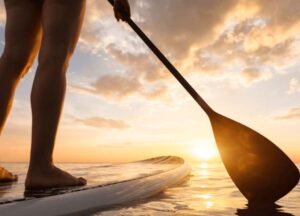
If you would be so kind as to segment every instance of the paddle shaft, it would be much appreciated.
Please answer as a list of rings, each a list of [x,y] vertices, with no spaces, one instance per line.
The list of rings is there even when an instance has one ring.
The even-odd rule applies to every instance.
[[[213,111],[211,107],[207,104],[195,90],[186,80],[174,66],[154,44],[146,35],[135,23],[131,18],[128,18],[126,22],[129,24],[129,25],[145,43],[152,51],[157,57],[166,67],[180,83],[188,92],[201,107],[209,116]],[[113,6],[114,4],[114,0],[108,0],[111,5]]]

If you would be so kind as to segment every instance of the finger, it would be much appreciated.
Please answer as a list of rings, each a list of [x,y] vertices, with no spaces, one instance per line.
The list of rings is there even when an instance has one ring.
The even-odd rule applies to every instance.
[[[126,21],[130,16],[130,7],[127,1],[125,0],[119,0],[121,1],[116,0],[115,2],[114,9],[119,15],[119,17],[122,21]]]
[[[118,21],[121,20],[123,20],[123,18],[122,14],[118,11],[117,13]]]
[[[124,17],[129,18],[131,17],[131,13],[130,8],[128,1],[122,1],[122,3],[121,3],[123,7],[122,8],[124,12]]]
[[[117,14],[119,13],[115,13],[115,17],[118,22],[120,19],[119,15]]]
[[[117,20],[118,22],[120,19],[120,15],[119,11],[117,7],[117,5],[115,5],[114,8],[114,13],[115,17]]]
[[[117,12],[117,16],[119,20],[126,21],[126,18],[123,13],[119,12]]]

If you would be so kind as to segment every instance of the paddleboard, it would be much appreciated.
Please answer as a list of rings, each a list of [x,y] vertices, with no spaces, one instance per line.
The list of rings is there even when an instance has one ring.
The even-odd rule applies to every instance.
[[[20,192],[20,187],[24,182],[17,183],[14,187],[19,188],[19,193],[15,191],[12,195],[0,196],[0,216],[26,216],[41,215],[45,216],[62,215],[87,215],[101,210],[142,200],[159,193],[168,188],[179,184],[186,180],[190,173],[191,169],[189,165],[181,158],[172,156],[164,156],[130,163],[114,165],[89,165],[88,171],[92,176],[87,176],[88,185],[84,187],[57,189],[53,189],[45,191],[37,191],[25,194]],[[0,192],[4,190],[8,185],[1,185]],[[82,169],[83,171],[88,168],[82,167],[76,169]]]

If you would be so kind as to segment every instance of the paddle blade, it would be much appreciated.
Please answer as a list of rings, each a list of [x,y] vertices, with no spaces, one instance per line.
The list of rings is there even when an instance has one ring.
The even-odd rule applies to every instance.
[[[251,129],[235,121],[214,112],[210,117],[211,122],[217,145],[224,164],[231,178],[243,195],[248,199],[249,203],[272,203],[284,196],[296,186],[299,180],[299,171],[293,162],[289,159],[287,155],[268,139]]]

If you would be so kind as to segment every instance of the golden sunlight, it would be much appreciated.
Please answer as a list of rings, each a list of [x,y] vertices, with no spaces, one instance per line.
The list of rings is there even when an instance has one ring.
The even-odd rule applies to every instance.
[[[210,160],[215,158],[218,154],[218,152],[215,145],[214,146],[213,141],[209,140],[199,140],[197,141],[193,141],[193,146],[191,150],[192,155],[198,159],[204,161]]]

